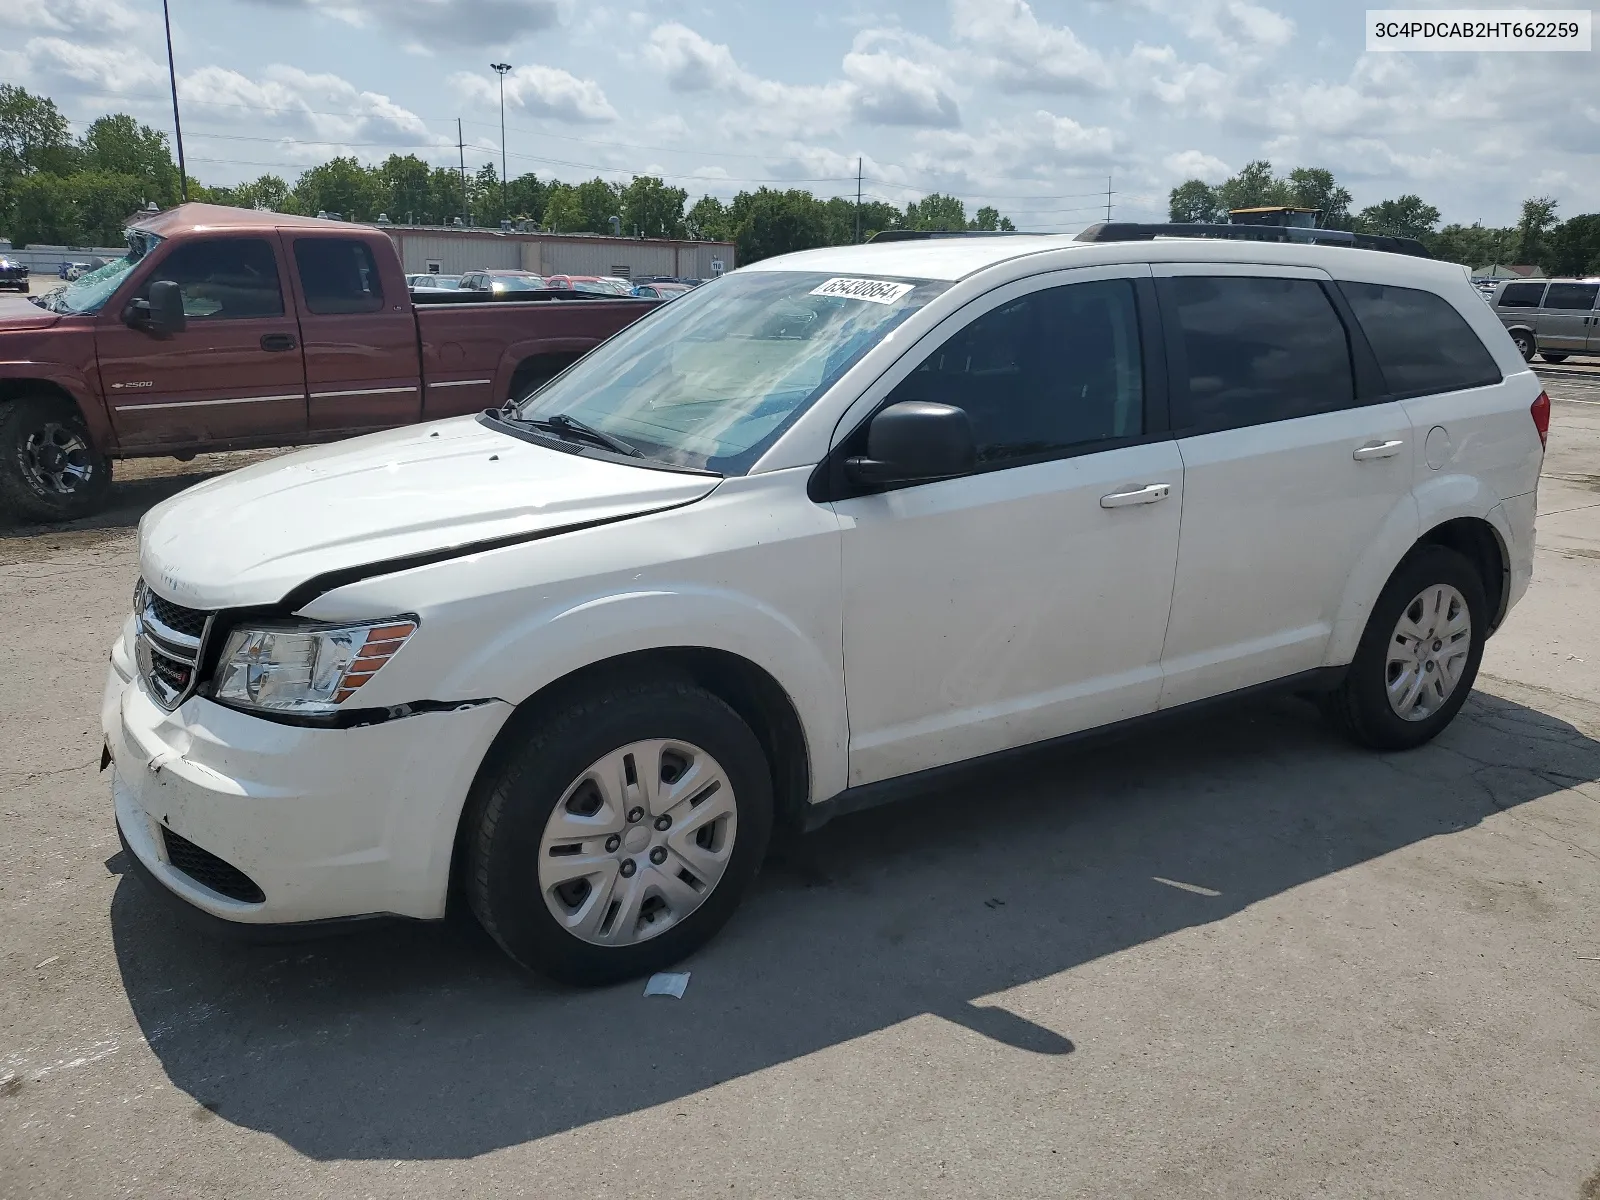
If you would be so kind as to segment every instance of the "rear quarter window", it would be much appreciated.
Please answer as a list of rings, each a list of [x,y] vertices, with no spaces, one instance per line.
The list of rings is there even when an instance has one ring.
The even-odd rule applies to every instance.
[[[1505,286],[1497,302],[1497,306],[1503,308],[1538,308],[1542,299],[1545,287],[1544,283],[1516,283]]]
[[[1443,298],[1426,290],[1342,281],[1338,284],[1363,330],[1384,375],[1387,391],[1397,399],[1492,385],[1501,382],[1503,376],[1489,351],[1459,312]]]
[[[383,308],[383,295],[377,265],[369,247],[363,241],[340,238],[301,238],[294,241],[294,255],[307,307],[311,313],[321,315],[342,315],[377,312]]]

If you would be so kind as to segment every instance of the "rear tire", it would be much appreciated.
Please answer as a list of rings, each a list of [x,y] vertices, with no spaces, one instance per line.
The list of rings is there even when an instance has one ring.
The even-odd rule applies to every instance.
[[[1553,364],[1558,364],[1566,361],[1569,355],[1565,353],[1555,353],[1547,351],[1541,351],[1540,356],[1545,362]]]
[[[547,715],[477,786],[467,827],[465,888],[471,908],[489,934],[519,965],[562,982],[589,986],[620,981],[668,967],[708,941],[730,917],[763,861],[773,822],[772,776],[758,739],[722,699],[684,680],[656,678],[608,685]],[[715,829],[704,819],[714,809],[701,780],[720,781]]]
[[[1524,361],[1531,361],[1538,349],[1533,334],[1525,331],[1516,331],[1510,335]]]
[[[1444,547],[1430,545],[1418,548],[1397,568],[1375,604],[1355,656],[1340,687],[1326,697],[1323,711],[1339,729],[1359,745],[1376,750],[1401,750],[1417,747],[1432,739],[1451,722],[1472,689],[1488,630],[1489,616],[1482,580],[1468,559]]]
[[[71,402],[49,396],[24,396],[0,405],[0,506],[26,520],[48,523],[88,516],[104,504],[111,482],[111,460],[94,446],[81,415]]]

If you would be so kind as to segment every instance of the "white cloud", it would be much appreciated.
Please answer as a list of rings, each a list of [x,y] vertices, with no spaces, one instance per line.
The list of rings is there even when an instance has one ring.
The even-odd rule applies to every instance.
[[[0,28],[70,35],[74,41],[97,41],[123,38],[145,27],[148,19],[136,13],[122,0],[20,0],[0,7]]]
[[[1140,0],[1141,4],[1156,15],[1175,23],[1189,38],[1204,43],[1229,56],[1251,56],[1283,49],[1293,38],[1296,26],[1293,20],[1268,7],[1245,0]]]
[[[1041,23],[1026,0],[951,0],[951,25],[954,36],[977,51],[979,72],[1006,90],[1091,93],[1111,86],[1114,78],[1103,56],[1085,45],[1070,28]]]
[[[867,51],[853,50],[843,60],[844,75],[855,88],[851,101],[856,119],[875,124],[949,128],[960,125],[959,107],[950,93],[950,83],[939,68],[879,49]]]
[[[1227,164],[1214,156],[1195,149],[1191,149],[1170,154],[1163,158],[1162,165],[1169,174],[1176,179],[1184,180],[1198,178],[1208,183],[1216,184],[1232,175],[1233,171]]]
[[[505,46],[531,34],[560,24],[566,5],[563,0],[253,0],[256,4],[278,8],[290,8],[319,12],[359,29],[387,29],[459,47]]]
[[[78,41],[52,37],[29,39],[24,48],[24,56],[30,63],[30,73],[48,87],[68,84],[98,96],[111,96],[151,94],[167,86],[167,68],[140,49],[121,45],[87,45]]]
[[[508,106],[538,117],[546,117],[577,123],[603,123],[616,120],[618,115],[597,82],[576,77],[563,69],[537,65],[516,68],[507,74],[505,81],[505,98]],[[460,95],[488,104],[496,104],[499,96],[498,81],[468,72],[461,72],[451,76],[451,83]]]
[[[931,132],[921,135],[921,148],[914,161],[924,171],[965,178],[982,191],[991,190],[995,178],[1019,180],[1053,179],[1060,170],[1105,165],[1113,162],[1117,139],[1109,127],[1084,125],[1073,119],[1041,109],[1018,119],[990,122],[979,132]]]

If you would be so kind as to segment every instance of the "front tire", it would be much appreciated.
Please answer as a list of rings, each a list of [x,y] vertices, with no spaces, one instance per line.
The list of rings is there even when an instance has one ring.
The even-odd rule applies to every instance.
[[[1425,546],[1412,553],[1395,571],[1375,604],[1355,657],[1340,688],[1329,696],[1324,709],[1337,726],[1357,744],[1376,750],[1404,750],[1422,745],[1442,731],[1460,710],[1475,680],[1488,630],[1489,614],[1482,581],[1472,564],[1460,554],[1441,546]]]
[[[760,743],[738,715],[718,697],[684,680],[657,679],[608,686],[549,715],[479,783],[467,835],[466,891],[471,908],[488,933],[522,966],[562,982],[585,985],[610,983],[661,970],[708,941],[731,916],[764,858],[773,822],[772,776]]]
[[[111,482],[110,458],[95,448],[80,414],[70,402],[50,396],[25,396],[0,405],[0,506],[27,520],[49,523],[74,519],[91,514],[104,504]]]

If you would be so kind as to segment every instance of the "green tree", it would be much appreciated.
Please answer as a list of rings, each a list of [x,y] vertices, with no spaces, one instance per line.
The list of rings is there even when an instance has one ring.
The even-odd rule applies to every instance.
[[[1521,208],[1521,214],[1517,229],[1516,259],[1519,264],[1542,264],[1548,253],[1549,235],[1558,223],[1556,215],[1558,202],[1550,197],[1535,197],[1524,201]]]
[[[1383,201],[1362,209],[1355,219],[1356,228],[1362,232],[1427,240],[1434,234],[1441,216],[1437,208],[1424,202],[1415,194],[1404,194],[1396,199]]]
[[[756,192],[740,192],[728,210],[740,263],[749,263],[773,256],[830,244],[827,210],[810,192],[794,189],[782,192],[762,186]]]
[[[1445,227],[1424,241],[1431,253],[1440,260],[1458,263],[1473,269],[1512,264],[1514,260],[1516,231],[1512,229],[1488,228],[1479,223],[1468,226],[1453,224]]]
[[[904,228],[932,232],[967,230],[968,226],[964,203],[958,198],[935,192],[907,204],[904,220]]]
[[[688,194],[684,189],[669,187],[658,177],[636,176],[620,193],[623,234],[641,233],[645,237],[682,237],[684,230],[684,207]]]
[[[381,210],[381,186],[377,174],[365,168],[353,157],[336,157],[328,162],[304,171],[294,187],[295,200],[303,213],[314,214],[322,211],[339,214],[347,220],[373,220]]]
[[[1249,163],[1237,174],[1214,188],[1220,219],[1226,219],[1226,214],[1232,209],[1285,205],[1294,203],[1289,183],[1275,177],[1270,162],[1257,160]]]
[[[465,222],[467,217],[463,183],[460,172],[456,168],[440,167],[433,169],[429,177],[427,202],[425,210],[426,223],[451,225],[458,216]]]
[[[610,218],[621,213],[620,188],[597,177],[576,186],[557,183],[552,184],[545,212],[545,224],[554,232],[586,232],[604,234],[611,232]]]
[[[528,219],[537,222],[543,221],[550,185],[530,172],[508,181],[509,210],[514,220]]]
[[[1215,190],[1209,185],[1198,179],[1190,179],[1173,189],[1169,195],[1169,219],[1176,223],[1211,223],[1219,220],[1219,203]]]
[[[178,174],[165,133],[139,122],[127,113],[103,115],[90,124],[81,140],[80,161],[86,170],[141,179],[145,185],[145,199],[166,208],[179,199]]]
[[[76,148],[71,140],[69,124],[49,98],[35,95],[16,85],[0,84],[0,176],[30,174],[41,171],[59,174],[69,173],[76,164]]]
[[[1560,224],[1550,234],[1546,269],[1556,275],[1584,276],[1600,275],[1600,213],[1592,213],[1574,217]]]
[[[382,209],[394,222],[425,221],[429,206],[431,168],[425,161],[413,154],[392,154],[376,169],[382,193]]]
[[[1353,223],[1349,209],[1352,199],[1351,193],[1337,183],[1332,173],[1324,168],[1296,168],[1290,171],[1286,181],[1290,205],[1321,210],[1320,225],[1325,228],[1338,229],[1350,229]]]
[[[731,235],[730,218],[726,208],[717,197],[705,195],[692,206],[685,215],[685,231],[687,237],[696,240],[729,240]]]

